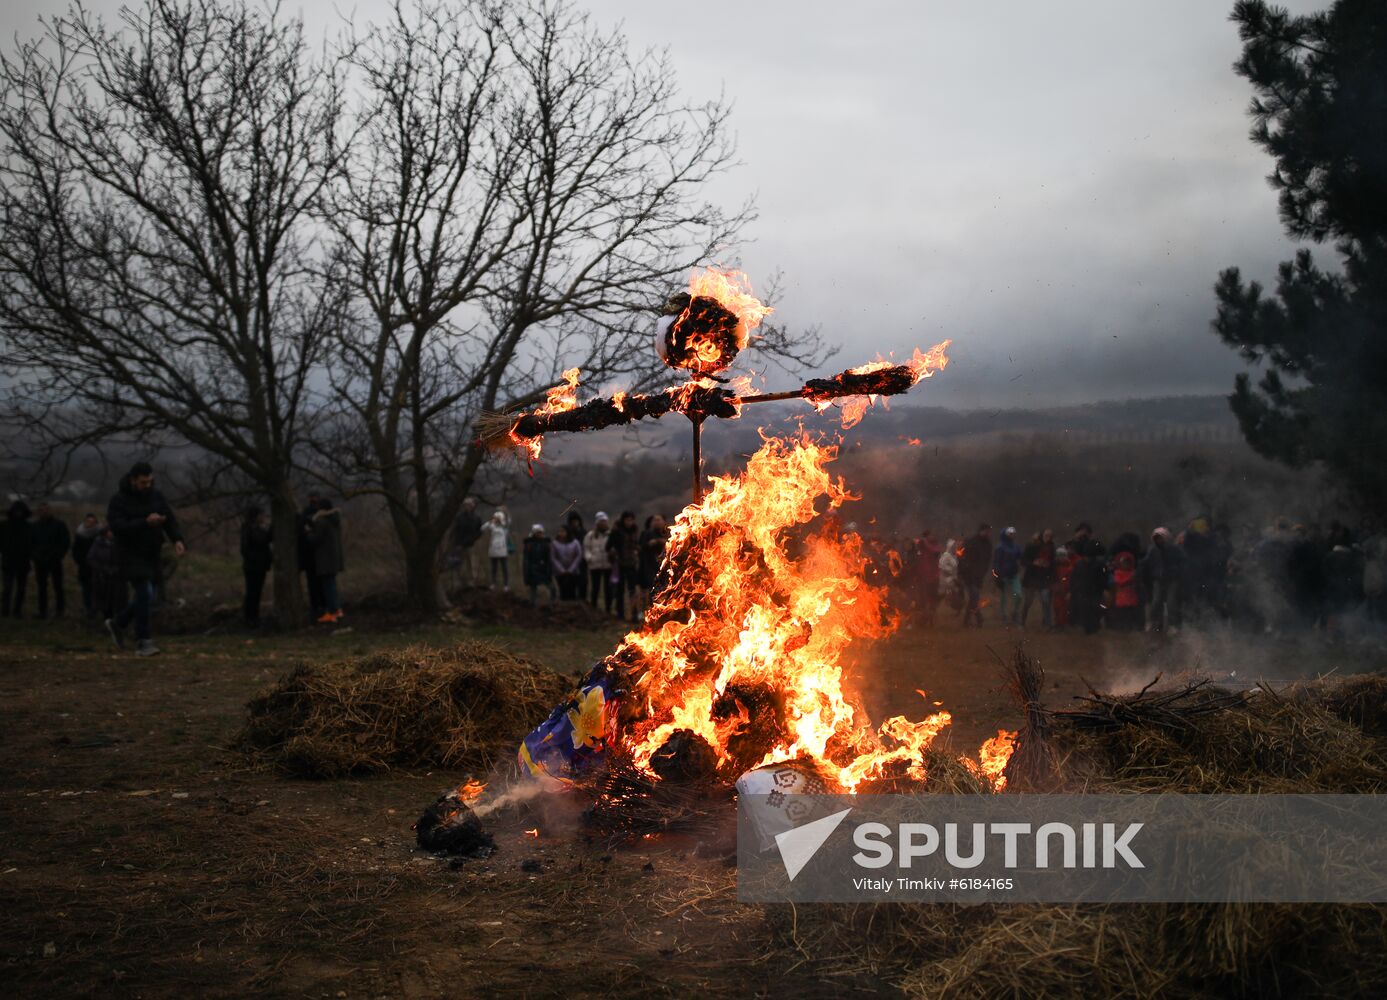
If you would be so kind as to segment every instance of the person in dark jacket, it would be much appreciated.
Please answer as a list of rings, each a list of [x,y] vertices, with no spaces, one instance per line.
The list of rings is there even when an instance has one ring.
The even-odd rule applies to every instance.
[[[241,528],[240,549],[245,587],[243,606],[243,617],[246,624],[253,627],[259,624],[261,600],[266,577],[273,563],[272,531],[269,517],[258,505],[251,505],[246,509]]]
[[[1360,550],[1345,543],[1349,536],[1345,528],[1342,534],[1330,536],[1340,539],[1324,558],[1325,594],[1324,599],[1325,632],[1329,639],[1338,640],[1344,638],[1344,620],[1362,604],[1365,594],[1363,584],[1364,561]]]
[[[60,617],[65,614],[65,592],[63,574],[63,563],[71,547],[71,535],[65,523],[54,515],[48,503],[42,502],[37,505],[35,521],[31,524],[32,554],[38,601],[38,617],[45,620],[48,616],[48,599],[50,584],[53,592],[55,616]]]
[[[1024,594],[1020,617],[1020,625],[1025,628],[1030,608],[1036,600],[1040,601],[1042,628],[1052,629],[1052,604],[1051,593],[1055,576],[1055,547],[1052,530],[1046,529],[1033,537],[1022,554],[1022,577],[1021,582]]]
[[[321,497],[315,492],[310,492],[307,499],[307,504],[298,516],[298,563],[299,571],[304,574],[309,598],[310,621],[317,621],[325,612],[321,581],[317,572],[314,559],[314,546],[312,540],[312,529],[315,515],[320,508]]]
[[[180,556],[185,552],[185,543],[174,512],[160,491],[155,488],[153,469],[148,463],[138,462],[121,481],[118,491],[108,503],[107,520],[114,537],[118,573],[133,590],[131,602],[114,616],[105,620],[106,627],[117,647],[124,648],[124,629],[134,622],[138,656],[149,656],[159,653],[150,638],[150,610],[160,569],[161,551],[165,537],[173,543],[176,554]]]
[[[1178,633],[1180,622],[1180,604],[1184,565],[1183,552],[1175,543],[1168,529],[1159,526],[1151,534],[1152,545],[1141,562],[1141,574],[1148,597],[1146,631]]]
[[[87,618],[94,618],[96,609],[93,598],[91,570],[86,561],[91,547],[103,531],[100,522],[95,513],[87,513],[75,532],[72,545],[72,558],[77,570],[84,612]]]
[[[912,603],[915,613],[915,620],[924,627],[932,628],[935,624],[937,607],[939,602],[941,572],[939,562],[943,549],[930,529],[926,529],[910,546],[911,561],[908,569],[913,599]]]
[[[648,518],[640,537],[640,560],[639,573],[641,590],[644,602],[648,603],[656,585],[668,542],[669,530],[662,515],[656,514]]]
[[[90,576],[93,610],[103,621],[114,616],[126,603],[125,584],[120,578],[116,556],[114,536],[108,525],[101,524],[99,533],[87,551],[84,562]]]
[[[22,617],[24,600],[31,563],[32,539],[29,521],[31,514],[30,508],[22,500],[16,500],[10,505],[4,525],[0,527],[0,572],[3,576],[3,593],[0,602],[0,616]]]
[[[1305,525],[1297,524],[1294,528],[1294,537],[1289,550],[1287,561],[1287,571],[1290,584],[1294,626],[1301,629],[1313,629],[1320,623],[1323,613],[1323,604],[1325,584],[1323,547]]]
[[[551,540],[545,536],[543,524],[533,524],[530,534],[525,539],[522,546],[522,577],[529,591],[531,605],[537,605],[540,587],[548,591],[550,604],[556,599],[553,578],[554,565]]]
[[[479,574],[477,543],[482,535],[482,520],[476,512],[476,500],[468,496],[463,502],[462,507],[454,520],[452,531],[452,549],[450,559],[455,579],[455,586],[477,586]]]
[[[1091,526],[1086,523],[1080,523],[1072,540],[1066,547],[1072,562],[1069,581],[1070,593],[1070,607],[1073,619],[1090,636],[1100,629],[1104,609],[1103,602],[1107,579],[1107,554],[1104,545],[1093,537]]]
[[[320,498],[308,530],[312,548],[315,571],[318,579],[323,603],[323,613],[316,619],[318,623],[330,624],[341,621],[344,616],[340,602],[337,577],[344,569],[344,552],[342,536],[342,522],[340,510],[334,507],[329,499]]]
[[[641,608],[638,594],[639,582],[640,534],[634,512],[629,510],[623,512],[617,524],[610,533],[606,542],[616,596],[616,612],[619,618],[625,619],[628,599],[631,605],[632,620],[638,620]]]
[[[982,523],[975,535],[965,541],[963,551],[959,558],[958,575],[964,591],[964,610],[963,623],[966,628],[970,623],[982,628],[980,603],[983,583],[992,566],[993,546],[990,536],[990,524]]]
[[[1018,623],[1021,599],[1022,549],[1016,539],[1016,528],[1006,527],[993,554],[992,575],[999,592],[999,619],[1006,628]]]

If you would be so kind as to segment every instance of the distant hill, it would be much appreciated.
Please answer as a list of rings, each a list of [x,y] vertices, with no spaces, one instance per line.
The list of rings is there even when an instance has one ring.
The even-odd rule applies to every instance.
[[[1242,437],[1224,396],[1178,396],[1157,398],[1120,400],[1033,410],[1003,408],[964,410],[896,403],[887,408],[878,403],[856,427],[843,431],[835,409],[820,415],[807,406],[793,403],[748,408],[744,417],[733,421],[710,421],[705,427],[704,448],[709,456],[746,453],[759,446],[761,428],[777,432],[791,430],[801,421],[807,430],[842,436],[846,448],[869,447],[916,439],[931,444],[987,443],[1043,437],[1063,439],[1073,444],[1155,443],[1237,445]],[[645,452],[676,461],[691,452],[691,436],[688,422],[673,416],[602,433],[552,437],[546,441],[546,461],[552,464],[613,461]]]

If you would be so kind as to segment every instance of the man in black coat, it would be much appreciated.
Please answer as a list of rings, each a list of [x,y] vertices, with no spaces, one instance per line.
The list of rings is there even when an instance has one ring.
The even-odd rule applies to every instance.
[[[1100,627],[1104,610],[1103,603],[1107,577],[1107,553],[1103,544],[1093,537],[1091,526],[1081,522],[1067,548],[1075,562],[1070,574],[1070,598],[1073,618],[1088,635],[1096,634]]]
[[[965,606],[963,623],[966,628],[970,623],[982,627],[980,604],[982,586],[992,566],[993,546],[990,536],[990,524],[982,523],[975,535],[965,541],[963,553],[959,558],[958,575],[965,594]]]
[[[265,579],[273,564],[273,540],[270,518],[256,505],[249,505],[244,517],[241,532],[240,548],[245,584],[245,595],[243,603],[243,617],[246,624],[253,627],[259,624],[261,600]]]
[[[49,504],[41,501],[36,508],[36,519],[31,526],[32,554],[38,597],[38,618],[45,619],[48,613],[48,594],[50,583],[54,594],[54,608],[56,616],[61,617],[65,612],[65,599],[63,573],[63,562],[71,546],[71,536],[65,523],[54,516]]]
[[[161,492],[154,487],[153,468],[147,463],[139,461],[121,481],[119,489],[108,504],[107,521],[114,535],[118,572],[132,590],[132,599],[128,605],[104,624],[118,648],[124,648],[124,629],[134,621],[138,655],[149,656],[159,652],[150,639],[150,612],[160,565],[160,552],[165,536],[173,543],[177,555],[184,555],[185,545],[175,514]]]
[[[0,615],[21,617],[31,560],[32,538],[29,521],[31,514],[29,507],[21,500],[16,500],[10,505],[5,522],[0,527],[0,571],[3,575],[3,599],[0,603]]]
[[[324,597],[322,585],[315,562],[315,550],[311,537],[315,516],[320,507],[320,496],[312,491],[307,497],[307,504],[298,516],[298,568],[306,577],[310,611],[310,621],[315,621],[324,614]]]
[[[482,535],[482,522],[476,511],[476,500],[469,497],[464,499],[462,506],[454,521],[452,533],[452,547],[451,560],[455,576],[455,585],[475,586],[479,580],[476,546]]]

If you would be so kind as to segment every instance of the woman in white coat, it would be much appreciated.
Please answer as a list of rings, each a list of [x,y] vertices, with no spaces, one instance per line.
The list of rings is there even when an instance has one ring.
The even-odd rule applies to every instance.
[[[590,575],[589,595],[593,607],[598,605],[599,589],[604,596],[605,609],[609,614],[612,610],[615,594],[611,579],[612,565],[608,547],[611,531],[610,521],[606,512],[597,512],[595,526],[586,535],[583,540],[583,551]]]
[[[487,548],[491,566],[491,589],[496,589],[499,576],[504,590],[509,590],[509,558],[511,546],[508,517],[503,507],[495,511],[489,521],[481,526],[482,533],[487,539]]]

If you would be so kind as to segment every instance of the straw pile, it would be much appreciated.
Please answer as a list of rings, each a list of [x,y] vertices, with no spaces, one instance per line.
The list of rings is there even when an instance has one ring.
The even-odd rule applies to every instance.
[[[851,905],[787,909],[772,920],[783,941],[803,956],[820,956],[821,971],[845,983],[891,984],[910,997],[1285,996],[1387,995],[1387,907],[1335,905],[1058,905],[962,906]],[[1197,683],[1117,697],[1094,692],[1071,710],[1047,711],[1026,698],[1027,720],[1008,771],[1009,787],[1015,790],[1118,793],[1177,792],[1387,792],[1387,678],[1369,677],[1301,684],[1282,691],[1228,692]],[[989,788],[938,759],[926,791],[987,794]],[[1020,692],[1042,691],[1038,665],[1018,655],[1013,683]]]
[[[297,776],[331,778],[389,769],[438,766],[483,772],[514,750],[519,740],[573,686],[570,680],[489,644],[473,642],[442,649],[418,647],[337,663],[300,665],[248,705],[249,718],[240,736],[240,746],[258,762]]]

